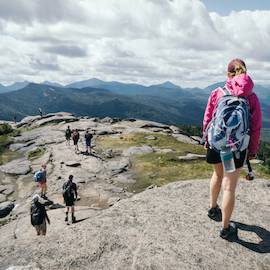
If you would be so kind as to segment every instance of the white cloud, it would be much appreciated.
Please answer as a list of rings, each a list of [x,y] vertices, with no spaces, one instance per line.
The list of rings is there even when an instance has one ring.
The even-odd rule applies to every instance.
[[[270,11],[251,11],[233,12],[226,16],[222,16],[216,13],[209,13],[200,0],[138,0],[134,1],[120,0],[45,0],[14,0],[12,1],[0,1],[0,62],[1,69],[0,82],[5,83],[21,80],[43,81],[52,80],[64,83],[94,77],[109,80],[130,81],[149,84],[169,80],[184,86],[204,86],[213,82],[225,79],[226,67],[229,60],[236,57],[240,57],[246,60],[249,70],[257,82],[270,84],[270,80],[264,71],[270,69],[270,52],[267,47],[270,42]]]

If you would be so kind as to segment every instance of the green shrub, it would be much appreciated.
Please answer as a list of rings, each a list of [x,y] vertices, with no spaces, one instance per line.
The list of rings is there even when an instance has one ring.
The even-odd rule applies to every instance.
[[[190,136],[197,136],[202,137],[202,128],[201,126],[187,125],[179,125],[178,127],[183,131],[189,135]]]
[[[39,148],[33,150],[28,153],[28,158],[29,160],[33,160],[38,158],[42,156],[45,152],[45,148],[41,147],[37,147]]]
[[[5,135],[10,133],[14,130],[12,128],[9,124],[3,123],[5,124],[0,124],[0,135]]]

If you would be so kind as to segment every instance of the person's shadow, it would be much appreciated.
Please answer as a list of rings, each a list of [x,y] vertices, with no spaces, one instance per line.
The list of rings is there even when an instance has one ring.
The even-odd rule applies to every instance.
[[[270,253],[270,232],[267,230],[261,227],[254,225],[249,225],[238,222],[234,222],[239,230],[242,230],[250,232],[254,232],[262,240],[257,243],[249,242],[239,238],[234,241],[235,242],[243,246],[252,251],[259,253]]]
[[[78,223],[86,220],[90,218],[91,217],[87,217],[85,218],[79,219],[74,222],[74,223]]]
[[[80,154],[88,156],[92,156],[98,159],[104,160],[101,158],[101,157],[96,154],[92,152],[90,153],[85,151],[81,151]]]

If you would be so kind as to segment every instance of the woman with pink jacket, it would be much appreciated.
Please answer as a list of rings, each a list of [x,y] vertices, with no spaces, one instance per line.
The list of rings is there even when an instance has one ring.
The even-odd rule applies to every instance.
[[[248,148],[240,152],[240,157],[236,158],[234,153],[234,159],[236,170],[233,172],[228,173],[224,172],[219,153],[208,147],[208,143],[206,138],[207,158],[207,162],[213,165],[214,171],[210,183],[210,208],[208,211],[208,217],[216,221],[222,221],[222,228],[220,232],[220,237],[227,240],[232,241],[237,238],[237,229],[234,223],[230,222],[230,219],[233,211],[235,200],[235,192],[241,169],[247,157],[250,159],[254,159],[258,150],[260,135],[260,131],[262,124],[262,118],[259,100],[256,94],[252,91],[254,85],[252,80],[246,71],[246,66],[243,60],[239,59],[234,59],[229,63],[228,68],[226,86],[227,90],[234,96],[244,97],[248,100],[250,111],[250,140]],[[211,121],[219,100],[224,94],[222,88],[217,88],[210,95],[205,111],[203,123],[203,132],[205,132],[210,121]],[[222,185],[223,187],[222,210],[218,206],[217,201]]]

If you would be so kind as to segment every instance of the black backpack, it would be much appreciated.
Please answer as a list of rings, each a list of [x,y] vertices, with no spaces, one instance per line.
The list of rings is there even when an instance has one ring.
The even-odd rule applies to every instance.
[[[70,138],[71,136],[71,130],[69,129],[68,128],[65,132],[65,136]]]
[[[37,206],[36,204],[32,204],[31,209],[31,223],[33,226],[40,225],[42,224],[44,219],[43,210],[42,208]]]
[[[63,190],[63,195],[64,199],[72,198],[73,196],[72,183],[68,183],[68,181],[65,185],[64,183]]]
[[[90,141],[93,137],[93,135],[89,133],[85,135],[85,139]]]

